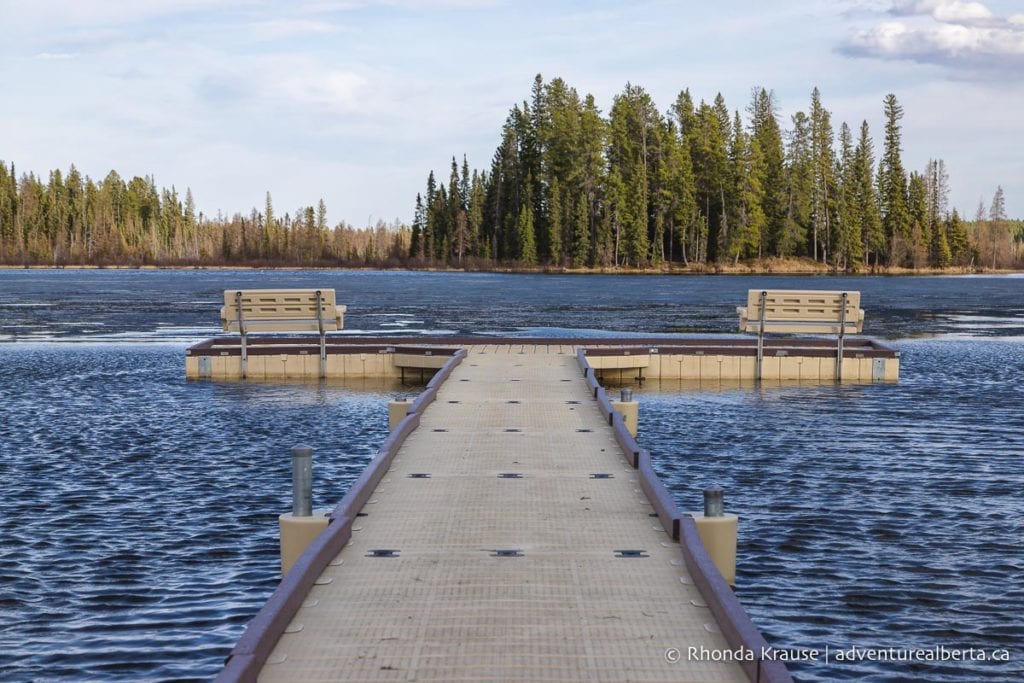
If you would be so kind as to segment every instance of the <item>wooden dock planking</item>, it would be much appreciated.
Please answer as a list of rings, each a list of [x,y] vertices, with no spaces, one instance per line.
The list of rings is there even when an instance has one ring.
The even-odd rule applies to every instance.
[[[602,417],[568,347],[522,347],[518,346],[470,346],[468,357],[455,369],[400,450],[386,475],[353,525],[352,541],[323,572],[264,666],[260,681],[473,681],[496,680],[565,681],[747,681],[738,664],[686,661],[686,647],[729,648],[680,560],[679,549],[659,524],[637,481],[637,472],[625,463],[610,428]],[[620,559],[613,551],[642,548],[649,557]],[[674,647],[685,652],[681,662],[667,663],[664,651]],[[373,549],[397,549],[397,557],[371,557]],[[495,550],[519,550],[522,557],[495,557]],[[594,479],[591,474],[610,474],[612,478]]]

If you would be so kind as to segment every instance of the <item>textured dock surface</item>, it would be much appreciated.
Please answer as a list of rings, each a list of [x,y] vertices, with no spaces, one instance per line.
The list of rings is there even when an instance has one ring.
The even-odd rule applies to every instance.
[[[687,647],[728,648],[699,592],[691,584],[678,547],[660,525],[593,400],[568,346],[490,346],[474,346],[443,386],[354,525],[351,542],[323,572],[262,669],[260,681],[747,681],[737,664],[687,660]],[[669,663],[664,655],[669,647],[681,650],[681,661]],[[643,551],[639,557],[621,557],[621,551]]]

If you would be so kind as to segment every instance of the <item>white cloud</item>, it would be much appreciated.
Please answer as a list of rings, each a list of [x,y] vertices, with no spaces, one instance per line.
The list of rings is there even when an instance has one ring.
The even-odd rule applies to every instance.
[[[960,0],[896,0],[890,12],[901,19],[881,21],[850,36],[840,48],[841,52],[853,56],[914,61],[970,71],[975,76],[996,75],[1024,78],[1024,23],[1019,15],[1001,18],[979,2],[964,2]]]
[[[260,106],[272,105],[281,113],[303,111],[311,115],[349,113],[366,110],[368,100],[373,93],[367,93],[372,78],[364,69],[337,67],[301,53],[276,53],[265,55],[233,58],[209,69],[197,82],[197,93],[203,101],[209,104],[236,103],[242,101],[249,101]]]
[[[290,63],[275,63],[265,74],[270,84],[271,90],[277,90],[282,97],[300,104],[307,104],[324,108],[330,111],[349,112],[358,109],[361,91],[367,84],[367,79],[352,71],[327,67],[308,60],[289,60]]]
[[[1020,149],[1014,135],[1024,93],[988,78],[969,83],[976,70],[1013,78],[1024,72],[1015,37],[1024,31],[1024,0],[934,1],[854,0],[761,2],[740,0],[741,11],[716,4],[642,0],[636,3],[545,3],[499,0],[125,0],[0,0],[0,85],[19,94],[0,110],[0,130],[17,131],[0,140],[0,151],[26,172],[75,165],[98,178],[114,167],[124,175],[155,173],[160,184],[190,185],[206,212],[258,206],[266,189],[285,210],[324,196],[333,215],[361,223],[369,214],[407,217],[431,167],[446,177],[451,154],[467,153],[471,166],[488,167],[509,107],[528,95],[534,73],[562,77],[581,94],[593,93],[604,112],[627,80],[644,86],[664,111],[684,86],[699,100],[722,92],[730,108],[744,108],[751,84],[775,88],[786,114],[805,106],[810,88],[818,84],[837,121],[869,119],[879,145],[882,94],[895,91],[907,110],[906,145],[908,166],[919,169],[931,154],[945,159],[968,200],[1003,184],[1012,203],[1024,196]],[[843,52],[874,58],[853,62],[832,50],[854,28]],[[958,135],[949,135],[950,106],[957,106]],[[947,65],[946,70],[919,67],[915,62]],[[803,35],[797,50],[789,38]]]
[[[968,25],[987,24],[996,20],[996,16],[983,4],[979,2],[956,0],[896,0],[891,13],[903,16],[930,16],[941,22],[963,24]]]

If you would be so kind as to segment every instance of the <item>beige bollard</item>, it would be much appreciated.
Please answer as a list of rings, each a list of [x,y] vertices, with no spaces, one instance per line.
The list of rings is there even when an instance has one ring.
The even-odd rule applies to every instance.
[[[286,575],[304,551],[328,525],[328,516],[330,509],[315,509],[312,516],[296,516],[290,512],[279,516],[281,566],[282,576]]]
[[[625,388],[621,390],[621,400],[611,401],[613,409],[621,415],[627,429],[634,438],[638,435],[638,418],[639,406],[638,402],[632,399],[632,389]]]
[[[411,402],[406,398],[390,401],[388,406],[389,414],[389,431],[394,431],[398,425],[407,415]]]
[[[693,512],[692,515],[696,524],[698,532],[705,549],[719,571],[730,586],[735,586],[736,576],[736,558],[738,531],[738,516],[729,514],[718,517],[705,517],[701,512]]]
[[[730,586],[735,586],[736,578],[736,560],[738,536],[738,516],[723,512],[724,491],[719,487],[711,487],[704,491],[705,508],[703,513],[697,512],[690,513],[696,524],[699,536],[706,551],[723,577]]]

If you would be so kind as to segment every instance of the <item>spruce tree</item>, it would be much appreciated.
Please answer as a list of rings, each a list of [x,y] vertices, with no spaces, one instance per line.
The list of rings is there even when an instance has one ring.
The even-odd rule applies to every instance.
[[[857,165],[857,156],[849,126],[843,122],[840,131],[840,153],[837,191],[836,258],[837,265],[847,270],[863,260],[863,239],[862,232],[864,220],[862,214],[863,207],[858,200]]]
[[[648,221],[650,201],[649,172],[648,165],[655,140],[659,116],[649,95],[641,88],[627,83],[623,93],[615,97],[610,116],[610,142],[608,154],[610,171],[617,176],[620,182],[617,201],[622,207],[618,223],[621,227],[622,246],[626,264],[641,266],[646,264],[649,254],[649,242]]]
[[[927,205],[929,230],[931,235],[931,242],[929,246],[929,259],[932,265],[942,268],[951,265],[951,255],[948,244],[948,239],[945,229],[945,219],[947,215],[948,189],[948,177],[943,160],[930,159],[926,168],[925,175],[927,186]]]
[[[908,198],[907,177],[901,159],[901,128],[899,123],[903,116],[903,109],[899,104],[895,95],[890,93],[884,100],[884,107],[886,123],[883,155],[879,166],[878,181],[882,222],[885,236],[888,242],[890,264],[895,265],[897,261],[908,258],[911,238],[911,220],[907,204]]]
[[[550,262],[554,265],[560,265],[562,257],[563,208],[561,186],[556,176],[551,182],[549,189],[548,216],[548,233],[547,242]]]
[[[801,256],[807,253],[808,236],[812,229],[814,206],[814,189],[815,175],[812,137],[810,119],[801,111],[792,116],[793,127],[787,148],[787,192],[785,218],[782,230],[778,233],[774,243],[775,253],[780,256]]]
[[[922,175],[916,172],[912,172],[909,177],[908,188],[908,209],[911,225],[910,251],[909,260],[911,265],[915,268],[922,268],[928,263],[928,249],[932,241],[928,216],[928,193],[926,180]]]
[[[479,173],[474,169],[470,182],[469,189],[468,212],[467,218],[469,235],[470,251],[473,255],[486,259],[491,258],[489,243],[482,235],[483,229],[487,179],[485,173]]]
[[[532,205],[527,204],[521,208],[518,223],[518,232],[520,247],[520,254],[519,259],[524,265],[531,266],[536,265],[537,259],[534,225],[533,209]]]
[[[713,260],[717,257],[718,237],[724,209],[722,191],[729,176],[729,155],[719,117],[711,106],[702,101],[697,110],[692,133],[693,167],[696,190],[696,203],[699,216],[699,227],[691,240],[692,258],[700,263],[709,258]]]
[[[765,229],[772,254],[782,256],[795,254],[803,237],[786,221],[790,210],[787,177],[784,160],[785,156],[780,128],[777,117],[774,95],[763,88],[755,88],[749,109],[752,138],[758,142],[765,163],[760,167],[758,180],[762,191],[762,208],[765,218]]]
[[[739,184],[734,231],[728,247],[728,255],[732,258],[734,265],[742,257],[762,256],[765,219],[763,208],[763,189],[761,181],[765,174],[765,160],[758,140],[744,132],[738,112],[735,117],[733,144],[734,173]]]
[[[947,236],[952,263],[961,266],[972,265],[974,260],[966,228],[957,210],[954,208],[946,222],[945,231]]]
[[[591,264],[591,239],[590,218],[588,214],[588,203],[583,196],[576,202],[573,224],[572,266],[576,268],[581,268]]]
[[[878,265],[886,250],[885,234],[881,218],[879,201],[874,180],[874,161],[873,142],[871,138],[867,121],[862,121],[858,142],[854,154],[854,195],[853,200],[857,206],[856,215],[861,219],[861,234],[863,241],[864,264],[868,265],[871,255],[874,255],[874,264]]]
[[[829,250],[833,248],[832,226],[835,209],[836,180],[835,176],[836,162],[833,148],[834,140],[830,112],[822,106],[819,89],[815,87],[812,93],[810,120],[811,151],[813,180],[811,221],[812,227],[812,237],[811,254],[815,260],[827,261]]]

